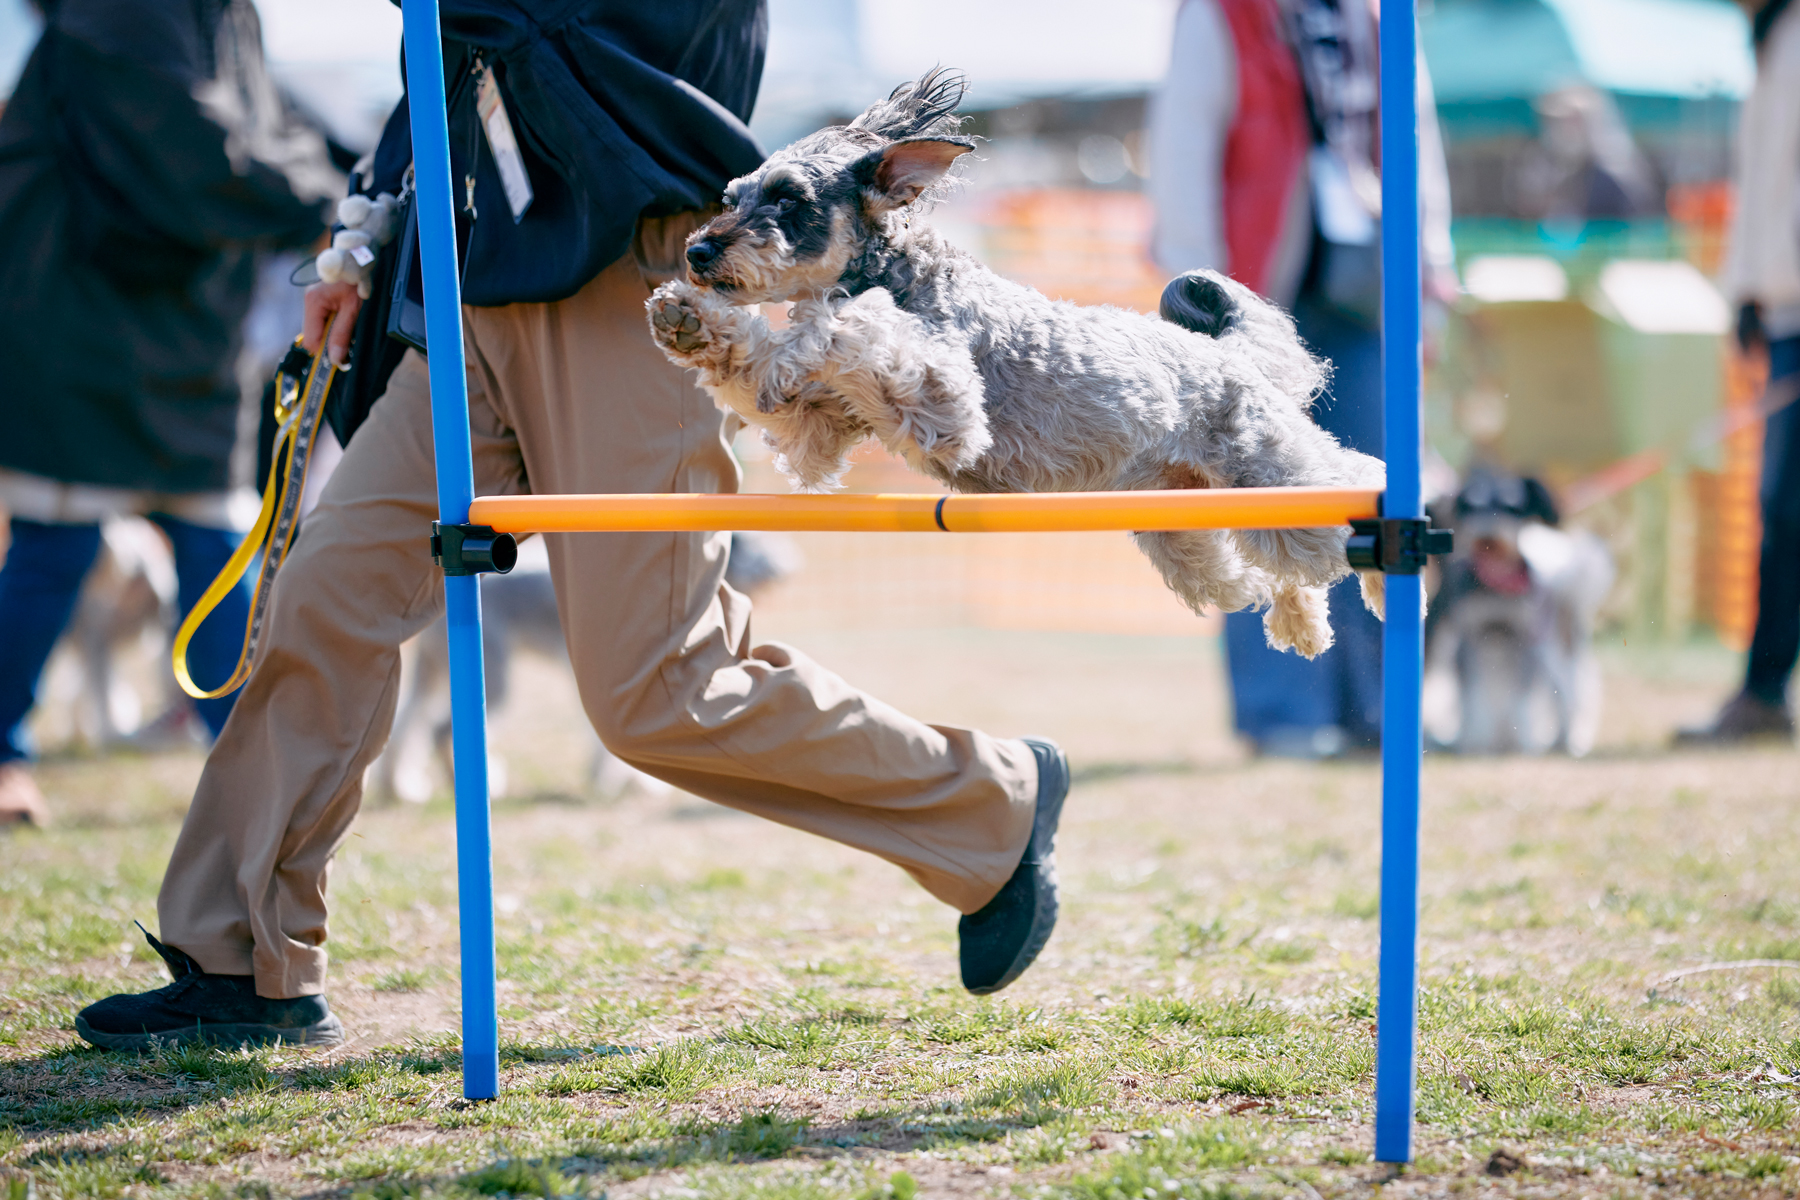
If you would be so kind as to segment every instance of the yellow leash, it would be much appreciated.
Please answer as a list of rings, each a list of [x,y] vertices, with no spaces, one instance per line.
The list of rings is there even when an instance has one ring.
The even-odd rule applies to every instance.
[[[277,372],[275,415],[280,423],[259,515],[254,527],[181,623],[173,643],[171,655],[174,676],[186,694],[199,700],[225,696],[247,681],[266,613],[274,577],[284,559],[297,526],[311,450],[335,370],[324,348],[332,325],[328,317],[319,352],[306,366],[304,380],[288,370],[293,351]],[[224,683],[208,691],[194,682],[187,664],[188,647],[197,629],[244,576],[260,549],[263,559],[252,596],[244,643],[234,671]],[[280,470],[286,449],[286,470]]]

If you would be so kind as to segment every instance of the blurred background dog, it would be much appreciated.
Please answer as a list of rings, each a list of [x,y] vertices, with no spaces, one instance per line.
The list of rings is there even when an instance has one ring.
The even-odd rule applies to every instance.
[[[177,585],[173,559],[167,540],[155,526],[137,517],[118,517],[103,522],[100,551],[83,582],[74,613],[46,670],[33,729],[42,749],[98,753],[120,748],[151,749],[204,746],[210,740],[192,707],[174,682],[166,664],[169,639],[176,615]]]
[[[1444,564],[1442,581],[1427,618],[1426,736],[1441,747],[1474,754],[1561,751],[1578,757],[1592,748],[1600,719],[1602,680],[1592,644],[1594,619],[1613,582],[1613,561],[1603,542],[1591,533],[1562,531],[1555,502],[1540,482],[1478,467],[1435,519],[1456,529],[1456,552]]]

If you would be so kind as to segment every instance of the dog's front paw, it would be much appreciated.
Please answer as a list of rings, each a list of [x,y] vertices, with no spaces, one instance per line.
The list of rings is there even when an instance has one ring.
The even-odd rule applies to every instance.
[[[817,410],[829,404],[841,409],[841,399],[833,389],[817,381],[804,381],[796,385],[785,385],[777,379],[766,379],[757,392],[756,407],[759,414],[768,415],[786,411],[793,413]]]
[[[666,353],[679,360],[689,360],[703,352],[711,342],[704,329],[706,324],[697,293],[686,282],[678,281],[660,287],[646,303],[653,337]]]

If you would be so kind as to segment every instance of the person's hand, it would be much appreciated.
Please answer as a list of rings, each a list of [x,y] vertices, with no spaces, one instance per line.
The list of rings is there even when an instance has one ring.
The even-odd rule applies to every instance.
[[[1762,322],[1760,305],[1753,301],[1742,304],[1738,312],[1735,333],[1738,344],[1742,352],[1749,354],[1766,345],[1767,337]]]
[[[356,284],[343,282],[331,283],[312,284],[305,292],[302,346],[310,354],[317,355],[327,319],[333,317],[327,355],[333,365],[341,368],[347,360],[356,320],[362,301]]]

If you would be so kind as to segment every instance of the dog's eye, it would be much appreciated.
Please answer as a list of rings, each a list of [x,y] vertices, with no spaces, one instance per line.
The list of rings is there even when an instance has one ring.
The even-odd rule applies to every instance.
[[[777,200],[775,206],[779,215],[785,215],[789,213],[796,207],[797,201],[792,197],[782,197]]]

